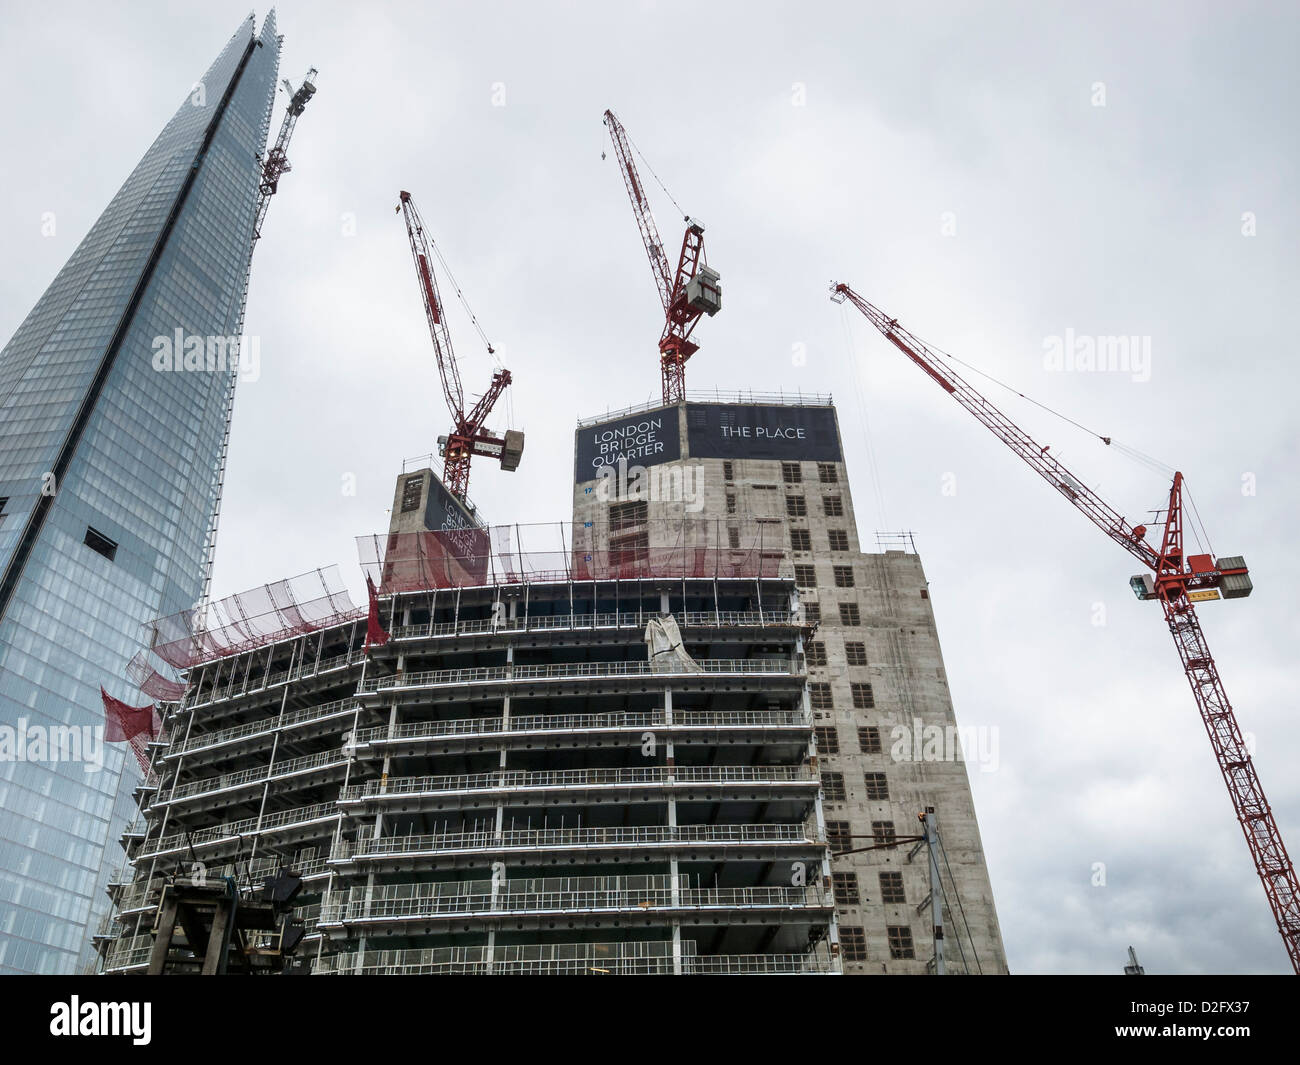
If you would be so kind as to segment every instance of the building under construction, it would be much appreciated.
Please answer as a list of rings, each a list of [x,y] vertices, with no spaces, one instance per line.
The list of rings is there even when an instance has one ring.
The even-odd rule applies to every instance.
[[[396,483],[388,532],[359,540],[370,602],[354,608],[335,575],[319,571],[156,622],[150,652],[184,677],[183,696],[166,708],[137,797],[142,817],[122,836],[128,862],[108,887],[115,906],[97,936],[105,972],[522,973],[1003,973],[1006,964],[923,573],[914,551],[861,552],[834,408],[828,397],[687,399],[684,374],[697,322],[721,309],[721,277],[706,264],[702,223],[688,218],[676,272],[667,260],[621,122],[604,114],[664,310],[659,356],[664,401],[578,424],[571,521],[553,526],[485,526],[466,501],[472,456],[519,466],[523,434],[489,432],[484,422],[512,378],[501,366],[478,402],[467,404],[433,265],[448,269],[409,193],[398,198],[452,428],[441,440],[443,469],[405,470]],[[149,727],[153,707],[133,711]]]
[[[660,551],[718,549],[724,557],[756,548],[790,576],[798,625],[797,659],[807,682],[802,709],[813,735],[806,755],[820,782],[819,828],[826,831],[842,970],[847,973],[922,973],[935,970],[930,864],[917,843],[896,841],[923,834],[918,815],[933,808],[939,827],[947,973],[1003,973],[1006,962],[924,572],[909,538],[897,538],[897,549],[862,551],[835,409],[828,396],[715,396],[694,401],[622,411],[580,424],[575,443],[574,525],[594,547],[624,561],[654,560]],[[707,652],[687,634],[688,650]]]
[[[684,368],[699,347],[694,328],[722,308],[721,276],[706,261],[703,223],[688,215],[675,270],[655,223],[625,127],[610,110],[603,115],[663,311],[657,352],[663,401],[580,422],[575,439],[572,521],[551,527],[485,526],[466,501],[471,458],[486,455],[512,471],[522,459],[523,434],[487,430],[486,419],[513,379],[500,363],[480,399],[467,404],[433,267],[445,264],[408,192],[399,201],[452,427],[441,439],[443,470],[405,470],[397,482],[389,531],[359,541],[370,602],[354,608],[335,577],[321,571],[156,622],[149,653],[185,676],[179,683],[152,670],[139,687],[171,704],[133,708],[104,697],[114,733],[133,742],[148,771],[136,795],[142,815],[121,838],[129,860],[108,888],[115,906],[96,936],[105,972],[521,973],[1006,973],[1005,957],[971,797],[967,760],[989,735],[955,722],[924,575],[909,536],[861,550],[835,410],[828,397],[688,396]],[[1195,603],[1250,595],[1245,559],[1184,552],[1183,475],[1175,472],[1158,547],[905,329],[841,282],[831,298],[854,305],[881,334],[1147,570],[1129,582],[1138,599],[1160,601],[1291,961],[1300,968],[1300,887],[1196,617]]]
[[[925,973],[935,966],[929,850],[914,843],[923,809],[938,813],[946,972],[1005,972],[1005,959],[962,760],[915,760],[896,730],[954,724],[923,573],[915,553],[861,553],[833,407],[826,398],[692,403],[606,416],[577,428],[573,522],[548,526],[480,526],[428,469],[398,477],[389,534],[361,538],[361,564],[377,589],[370,610],[351,605],[335,574],[314,573],[213,604],[200,627],[183,615],[156,624],[153,652],[187,676],[185,697],[164,708],[166,733],[149,746],[152,769],[138,793],[142,816],[122,837],[128,860],[109,888],[116,907],[97,937],[107,972],[199,971],[209,946],[174,928],[160,948],[156,927],[164,894],[215,881],[240,898],[282,868],[301,876],[293,965],[321,973]],[[238,934],[219,950],[224,971],[261,971],[282,945],[284,928]]]

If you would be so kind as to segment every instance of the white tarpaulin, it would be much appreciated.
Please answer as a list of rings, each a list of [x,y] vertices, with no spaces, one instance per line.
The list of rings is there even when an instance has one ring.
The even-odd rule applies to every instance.
[[[701,672],[700,667],[684,648],[678,624],[672,614],[649,620],[645,634],[649,660],[654,671],[677,672]]]

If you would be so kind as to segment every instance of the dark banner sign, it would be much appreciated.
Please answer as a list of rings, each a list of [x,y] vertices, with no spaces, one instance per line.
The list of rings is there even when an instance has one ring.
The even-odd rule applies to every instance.
[[[617,465],[622,459],[630,466],[649,466],[680,459],[681,447],[677,407],[669,407],[578,429],[575,438],[575,482],[580,483],[595,479],[602,467]]]
[[[841,456],[834,411],[832,407],[806,406],[715,404],[687,404],[688,443],[690,456],[696,458],[777,459],[792,461],[840,462]]]
[[[457,499],[450,494],[436,475],[431,478],[425,516],[426,528],[436,535],[433,539],[441,551],[471,574],[486,577],[490,551],[490,537],[488,531],[480,526]]]

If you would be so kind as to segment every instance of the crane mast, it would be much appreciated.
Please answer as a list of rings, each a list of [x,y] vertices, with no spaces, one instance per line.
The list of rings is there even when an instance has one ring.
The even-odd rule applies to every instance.
[[[402,190],[398,210],[403,213],[444,396],[453,420],[451,432],[439,440],[444,460],[443,484],[461,503],[466,501],[471,460],[476,454],[498,458],[503,469],[510,471],[517,469],[523,449],[523,433],[511,430],[500,437],[482,428],[495,404],[512,380],[510,371],[503,368],[495,371],[488,389],[467,414],[462,383],[432,263],[433,252],[423,221],[410,193]]]
[[[700,317],[705,314],[711,317],[721,308],[720,274],[708,267],[705,254],[703,225],[689,217],[685,218],[686,228],[676,270],[672,269],[634,161],[630,141],[622,124],[611,110],[606,110],[603,120],[609,132],[664,312],[664,325],[659,342],[662,393],[665,405],[682,402],[685,398],[685,364],[700,346],[690,338]]]
[[[832,301],[852,303],[887,339],[1105,533],[1152,572],[1131,578],[1130,586],[1140,600],[1159,600],[1215,755],[1293,969],[1300,974],[1300,885],[1194,609],[1195,602],[1248,597],[1252,588],[1245,562],[1240,556],[1214,558],[1207,554],[1185,555],[1183,540],[1182,472],[1174,473],[1160,548],[1146,542],[1146,526],[1133,526],[1049,454],[1049,447],[1038,444],[949,367],[920,340],[843,283],[832,286]]]

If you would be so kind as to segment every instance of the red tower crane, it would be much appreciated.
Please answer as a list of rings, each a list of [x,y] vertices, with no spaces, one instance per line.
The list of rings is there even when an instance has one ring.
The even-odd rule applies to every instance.
[[[1160,547],[1147,543],[1145,525],[1132,526],[1061,464],[944,363],[928,346],[843,283],[832,286],[832,301],[851,303],[897,348],[1104,532],[1152,572],[1132,577],[1129,584],[1139,599],[1159,601],[1194,695],[1221,772],[1292,965],[1300,974],[1300,885],[1196,615],[1195,602],[1248,597],[1253,587],[1243,558],[1184,553],[1183,474],[1174,473]]]
[[[685,233],[676,271],[672,271],[647,198],[632,157],[631,145],[624,128],[612,111],[606,110],[603,120],[609,131],[664,310],[665,321],[659,344],[662,389],[664,405],[679,403],[685,399],[685,364],[700,346],[690,338],[701,314],[714,315],[721,309],[720,274],[708,267],[704,246],[704,226],[687,215]]]
[[[404,214],[409,241],[436,356],[437,364],[446,402],[453,418],[453,430],[438,442],[444,459],[444,484],[448,491],[463,503],[466,499],[471,459],[475,455],[498,457],[502,469],[512,471],[518,468],[524,444],[524,433],[512,430],[499,437],[483,428],[488,415],[512,380],[510,371],[503,368],[495,371],[488,389],[466,413],[463,388],[432,266],[433,250],[420,215],[409,192],[401,191],[399,210]],[[491,355],[494,349],[488,343],[487,350]]]

